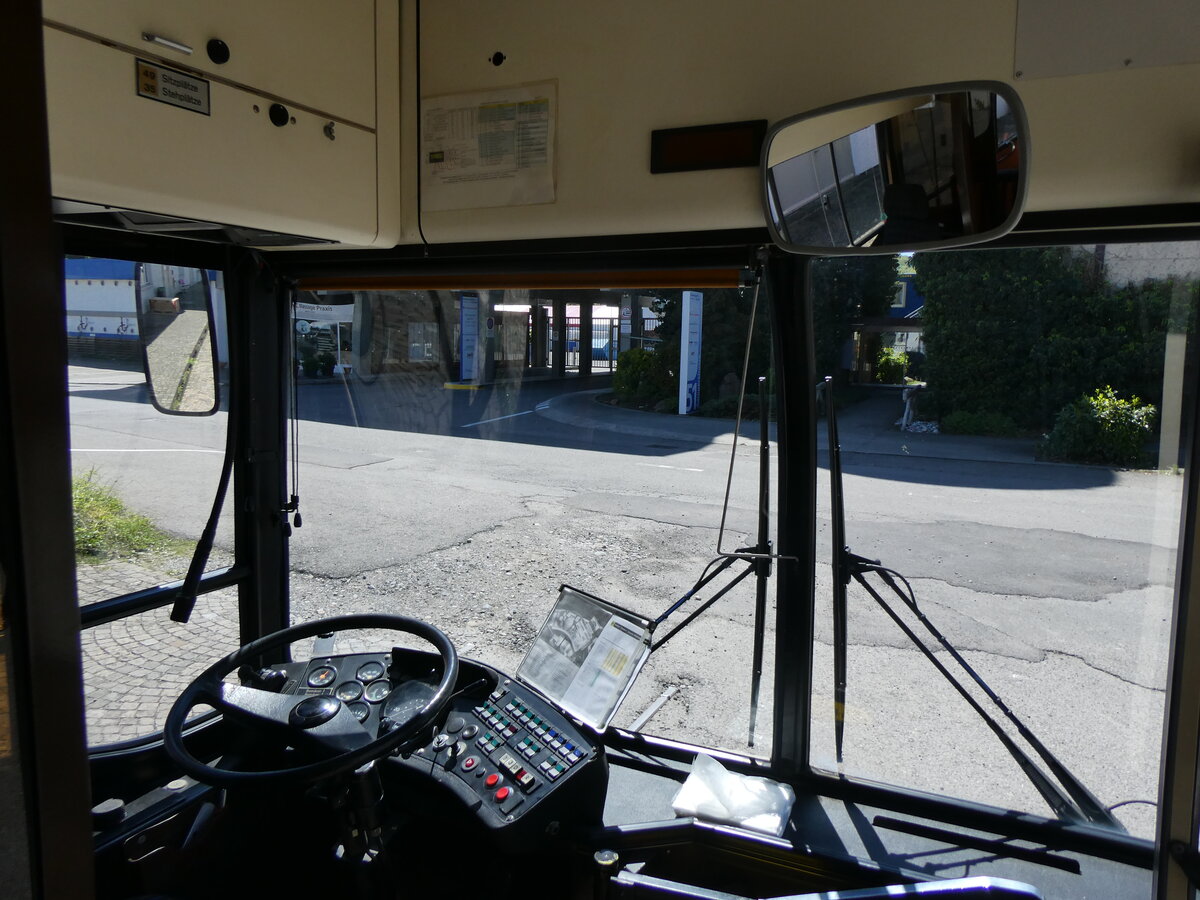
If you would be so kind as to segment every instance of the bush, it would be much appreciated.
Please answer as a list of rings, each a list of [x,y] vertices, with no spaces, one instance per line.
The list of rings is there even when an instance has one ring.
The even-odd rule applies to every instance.
[[[993,412],[969,412],[960,410],[948,414],[942,418],[940,425],[941,430],[947,433],[970,435],[1003,436],[1012,436],[1018,433],[1017,424],[1009,417],[1001,413]]]
[[[1044,439],[1039,449],[1041,456],[1046,459],[1124,465],[1136,465],[1143,461],[1145,444],[1152,436],[1158,409],[1152,405],[1144,404],[1136,395],[1127,400],[1119,398],[1111,386],[1107,386],[1066,406],[1058,413],[1053,430]]]
[[[905,352],[883,347],[879,353],[876,361],[875,376],[875,381],[886,384],[903,384],[905,372],[908,365],[908,356]]]
[[[660,401],[670,399],[677,394],[677,383],[675,377],[668,367],[665,356],[661,356],[656,352],[638,348],[630,348],[618,356],[616,369],[613,376],[613,391],[622,402],[646,405],[652,405]]]

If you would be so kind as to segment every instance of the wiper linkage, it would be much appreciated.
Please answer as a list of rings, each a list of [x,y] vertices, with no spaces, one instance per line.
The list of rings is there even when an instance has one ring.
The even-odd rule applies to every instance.
[[[916,647],[970,705],[1002,743],[1041,796],[1062,820],[1099,825],[1121,831],[1126,831],[1104,804],[1050,751],[970,665],[920,609],[911,586],[900,573],[851,552],[845,541],[845,519],[840,450],[832,392],[832,379],[826,378],[822,386],[825,396],[831,489],[831,533],[834,548],[833,559],[834,592],[833,605],[835,744],[838,763],[843,759],[847,653],[847,589],[851,579],[860,584]],[[877,575],[1015,727],[1065,789],[1064,793],[941,661],[866,578],[869,572]]]

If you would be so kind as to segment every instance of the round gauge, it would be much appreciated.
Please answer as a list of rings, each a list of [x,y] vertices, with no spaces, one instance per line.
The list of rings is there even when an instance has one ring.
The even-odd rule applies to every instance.
[[[371,702],[378,702],[383,700],[387,697],[391,690],[391,685],[387,680],[382,679],[370,683],[365,689],[364,694],[366,699]]]
[[[314,687],[324,687],[330,685],[336,678],[337,674],[335,669],[330,666],[320,666],[309,673],[307,681],[308,685]]]
[[[381,716],[388,718],[398,727],[404,725],[423,709],[435,692],[435,688],[427,683],[413,680],[403,683],[391,692],[381,710]]]
[[[363,694],[363,686],[356,681],[349,681],[339,685],[335,691],[336,698],[346,703],[350,703],[359,699]]]
[[[370,708],[367,704],[360,702],[348,703],[348,707],[358,721],[361,722],[367,718],[370,712]]]
[[[379,662],[374,661],[366,663],[359,667],[356,677],[363,683],[372,682],[382,677],[385,671],[383,664]]]

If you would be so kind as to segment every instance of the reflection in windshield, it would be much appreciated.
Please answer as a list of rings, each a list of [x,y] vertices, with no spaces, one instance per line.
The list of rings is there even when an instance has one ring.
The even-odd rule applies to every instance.
[[[679,416],[680,290],[511,290],[354,292],[299,295],[294,316],[303,524],[291,537],[293,621],[370,610],[423,617],[448,632],[462,654],[515,673],[566,583],[650,620],[687,592],[715,554],[751,301],[751,291],[705,289],[698,416]],[[771,639],[766,640],[766,668],[753,748],[748,739],[756,596],[750,578],[718,601],[650,660],[613,719],[614,725],[761,756],[771,752]],[[725,546],[740,546],[755,539],[758,486],[754,452],[745,452],[735,474]],[[589,623],[558,620],[553,639],[565,654],[585,653]],[[770,344],[761,312],[751,362],[752,377],[770,374]],[[665,624],[664,632],[724,585],[716,581]],[[749,441],[757,438],[758,422],[745,425]],[[335,359],[332,365],[317,365],[323,353]]]

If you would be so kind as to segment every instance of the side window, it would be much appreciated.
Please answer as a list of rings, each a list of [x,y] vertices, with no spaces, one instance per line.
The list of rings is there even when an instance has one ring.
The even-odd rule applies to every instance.
[[[829,529],[818,546],[818,575],[811,755],[814,768],[1027,813],[1069,819],[1151,840],[1154,836],[1167,661],[1189,416],[1196,369],[1195,318],[1200,280],[1200,244],[1146,244],[920,253],[894,258],[816,260],[812,276],[820,373],[833,379],[844,487],[845,543],[856,558],[835,557]],[[892,309],[899,281],[907,290],[905,310]],[[843,595],[837,565],[850,583]],[[961,692],[937,667],[953,672]],[[835,501],[822,514],[838,519]]]
[[[84,606],[182,580],[212,507],[226,448],[228,357],[223,280],[221,272],[124,260],[71,257],[64,260],[69,406],[77,582],[79,603]],[[169,661],[173,652],[194,646],[161,608],[83,632],[89,739],[92,744],[135,738],[160,726],[171,698],[157,696],[178,670]],[[208,566],[210,570],[232,563],[232,522],[225,516]],[[231,614],[232,634],[236,634],[236,614]]]

